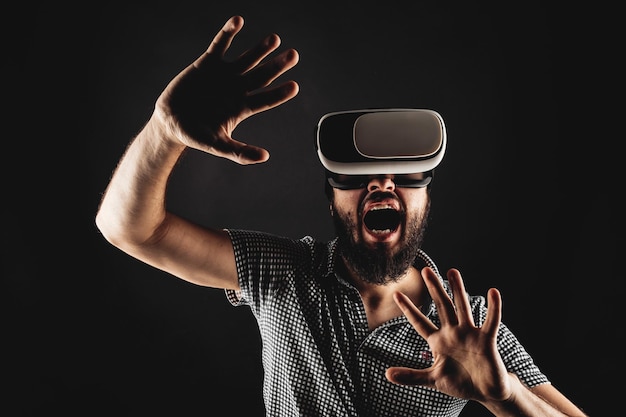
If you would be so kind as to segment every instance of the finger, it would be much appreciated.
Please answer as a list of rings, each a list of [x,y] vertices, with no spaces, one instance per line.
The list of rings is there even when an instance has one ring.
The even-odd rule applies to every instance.
[[[252,48],[245,51],[235,60],[230,64],[240,73],[244,73],[257,65],[265,58],[279,47],[281,43],[280,37],[276,34],[271,34],[257,44]]]
[[[231,160],[242,165],[246,165],[260,163],[267,161],[269,158],[269,152],[263,148],[241,142],[232,139],[227,146],[218,147],[214,147],[212,153]]]
[[[385,376],[388,380],[396,384],[407,385],[418,385],[433,386],[433,382],[429,370],[421,370],[403,367],[391,367],[386,370]]]
[[[273,108],[291,99],[297,95],[299,91],[299,85],[294,81],[289,81],[273,88],[253,93],[248,96],[247,101],[247,105],[251,112],[254,114]]]
[[[244,23],[243,17],[239,16],[232,16],[224,25],[218,33],[217,33],[206,51],[209,54],[216,54],[220,56],[223,56],[230,46],[235,36],[241,29]]]
[[[460,273],[457,269],[451,268],[447,274],[448,280],[452,288],[456,310],[456,315],[460,324],[468,324],[474,327],[474,322],[466,290]]]
[[[458,324],[455,309],[452,301],[446,292],[441,281],[433,269],[429,267],[424,267],[422,270],[422,276],[431,297],[437,309],[442,325],[447,324],[454,325]]]
[[[256,89],[265,87],[272,83],[277,78],[295,66],[299,60],[299,53],[294,49],[290,49],[283,52],[272,59],[253,69],[245,75],[245,82],[249,91]]]
[[[413,303],[406,295],[400,292],[396,292],[393,296],[396,303],[412,326],[424,339],[428,339],[429,336],[438,330],[438,329]]]
[[[208,134],[202,131],[192,131],[188,133],[192,137],[197,138],[198,149],[216,156],[228,159],[242,165],[254,164],[264,162],[269,159],[269,153],[266,149],[236,140],[224,133],[217,138],[212,134]]]
[[[488,302],[487,315],[484,323],[483,324],[482,329],[488,334],[494,337],[496,336],[500,325],[502,312],[502,306],[501,295],[499,291],[494,288],[490,288],[487,294]]]

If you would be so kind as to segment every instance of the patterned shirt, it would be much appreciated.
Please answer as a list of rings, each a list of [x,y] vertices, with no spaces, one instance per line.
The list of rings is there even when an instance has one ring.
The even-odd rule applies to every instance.
[[[240,291],[225,290],[230,304],[249,306],[258,324],[262,342],[262,361],[264,369],[263,395],[268,416],[352,416],[389,416],[398,417],[421,416],[458,416],[467,402],[426,387],[397,385],[386,380],[385,371],[390,366],[425,368],[432,365],[433,357],[427,343],[414,329],[404,316],[394,318],[369,331],[364,305],[356,288],[336,273],[337,239],[322,243],[309,236],[296,240],[264,233],[230,229],[229,233],[233,243],[240,286]],[[549,382],[510,330],[502,323],[496,340],[499,352],[508,370],[515,373],[529,387]],[[469,296],[475,324],[482,325],[486,317],[486,304],[483,296]],[[423,311],[436,326],[441,325],[432,299]],[[437,270],[435,264],[422,251],[415,265],[422,263]],[[440,276],[448,294],[452,295],[446,280]]]

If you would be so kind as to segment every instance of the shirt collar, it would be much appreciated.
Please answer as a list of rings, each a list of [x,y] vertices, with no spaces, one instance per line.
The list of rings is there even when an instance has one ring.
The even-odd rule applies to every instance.
[[[334,277],[342,284],[353,288],[353,285],[336,273],[336,265],[338,254],[338,238],[336,237],[327,243],[328,253],[328,257],[325,277]],[[431,267],[436,273],[442,283],[447,294],[452,298],[451,290],[446,280],[444,280],[433,260],[421,249],[419,249],[418,254],[413,264],[416,268],[420,269],[426,266]],[[422,310],[425,315],[429,316],[435,309],[434,303],[429,295],[429,302],[427,302]]]

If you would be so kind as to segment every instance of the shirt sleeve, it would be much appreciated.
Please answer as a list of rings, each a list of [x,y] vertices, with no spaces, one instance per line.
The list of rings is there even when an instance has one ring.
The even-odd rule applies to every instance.
[[[499,330],[497,340],[499,352],[508,371],[515,373],[518,377],[526,386],[531,387],[550,382],[546,376],[540,370],[533,360],[531,356],[525,349],[516,337],[506,325],[501,324]]]
[[[499,329],[497,337],[497,344],[499,352],[508,371],[516,374],[521,381],[528,387],[533,387],[545,383],[549,383],[548,379],[540,370],[533,360],[531,356],[512,332],[505,324],[501,323]],[[482,296],[470,296],[470,301],[476,325],[482,326],[486,318],[487,310],[485,298]]]
[[[261,232],[233,229],[227,229],[233,245],[240,290],[225,290],[228,301],[234,306],[249,305],[254,311],[258,311],[264,303],[270,301],[272,296],[281,286],[285,285],[287,279],[292,275],[297,264],[306,258],[307,243],[308,237],[297,240]]]

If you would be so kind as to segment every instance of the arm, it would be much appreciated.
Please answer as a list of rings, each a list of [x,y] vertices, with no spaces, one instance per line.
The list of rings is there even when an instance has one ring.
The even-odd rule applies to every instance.
[[[475,327],[461,275],[457,269],[451,269],[447,274],[454,296],[455,306],[448,296],[434,271],[429,268],[423,268],[422,275],[439,313],[442,327],[438,328],[402,293],[395,294],[396,302],[418,333],[427,340],[435,359],[433,365],[426,369],[415,369],[395,367],[387,369],[387,378],[394,383],[410,385],[422,385],[434,388],[449,395],[479,402],[497,416],[582,416],[586,415],[550,384],[545,384],[529,389],[513,374],[508,372],[498,352],[496,338],[501,319],[501,298],[496,288],[488,291],[488,310],[486,319],[482,327]]]
[[[101,201],[96,217],[96,225],[110,243],[137,259],[193,283],[220,288],[238,289],[238,285],[233,250],[226,232],[202,227],[166,211],[165,198],[168,179],[178,160],[187,148],[192,148],[245,165],[264,162],[270,157],[265,149],[234,140],[231,135],[240,122],[255,114],[275,107],[294,97],[298,91],[298,86],[293,80],[272,87],[273,81],[297,63],[299,55],[291,48],[263,62],[281,44],[278,35],[270,35],[233,61],[227,63],[223,58],[235,36],[243,26],[243,19],[237,15],[227,21],[205,52],[172,80],[159,97],[149,121],[130,144],[114,172]]]

